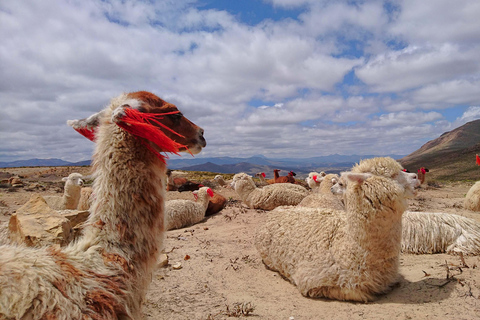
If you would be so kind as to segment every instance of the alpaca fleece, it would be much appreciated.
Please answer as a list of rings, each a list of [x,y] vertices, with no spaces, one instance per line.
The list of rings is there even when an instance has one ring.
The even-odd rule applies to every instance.
[[[373,300],[376,294],[386,292],[397,279],[399,262],[401,231],[401,217],[407,205],[405,198],[406,190],[394,180],[368,174],[346,174],[349,181],[345,196],[346,212],[333,210],[302,207],[280,207],[269,212],[266,224],[258,231],[255,241],[255,245],[267,267],[277,272],[297,286],[302,295],[315,298],[322,297],[339,300],[368,301]]]
[[[307,189],[299,185],[287,183],[281,183],[269,185],[262,188],[257,188],[251,177],[244,173],[238,173],[233,178],[233,182],[235,190],[242,200],[248,207],[256,209],[271,210],[279,206],[288,205],[296,205],[302,201],[309,193]]]

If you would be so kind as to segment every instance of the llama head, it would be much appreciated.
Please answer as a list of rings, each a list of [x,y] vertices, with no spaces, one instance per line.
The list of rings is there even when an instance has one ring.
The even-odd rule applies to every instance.
[[[71,186],[80,187],[82,187],[84,184],[83,177],[81,174],[77,173],[72,173],[67,177],[62,178],[62,181],[67,182],[65,183]]]
[[[94,141],[96,128],[100,125],[102,121],[111,122],[115,123],[126,131],[147,140],[151,148],[158,152],[166,152],[187,151],[193,154],[199,153],[207,144],[203,135],[204,130],[193,123],[185,117],[178,110],[176,106],[161,99],[152,93],[141,91],[127,94],[124,94],[117,98],[113,99],[109,107],[85,119],[68,121],[67,123],[80,133],[90,139]],[[175,146],[174,151],[166,150],[165,140],[173,141]],[[161,132],[163,136],[169,139],[155,139],[151,137],[154,131]]]
[[[369,212],[369,208],[374,210],[371,213],[379,211],[381,212],[383,208],[391,208],[394,212],[402,214],[405,210],[407,206],[406,198],[410,197],[410,191],[408,187],[400,184],[397,180],[383,176],[370,173],[343,172],[340,177],[346,181],[347,185],[344,195],[345,204],[347,208],[354,208],[353,211],[364,215]],[[385,212],[392,212],[390,209]]]
[[[352,168],[352,172],[357,173],[370,173],[374,175],[381,176],[394,180],[400,184],[405,190],[405,198],[413,198],[416,194],[416,189],[420,184],[416,174],[414,173],[405,172],[398,162],[391,158],[385,157],[387,158],[375,158],[363,160],[357,165]],[[336,184],[331,187],[332,194],[344,194],[347,186],[347,181],[342,175]]]

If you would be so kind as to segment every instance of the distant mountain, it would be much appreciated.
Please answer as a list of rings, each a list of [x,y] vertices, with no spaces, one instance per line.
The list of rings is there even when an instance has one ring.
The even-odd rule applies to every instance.
[[[443,133],[441,136],[424,144],[421,148],[398,160],[403,166],[413,172],[422,166],[429,169],[431,178],[454,180],[466,180],[464,179],[476,180],[480,180],[480,168],[475,161],[475,154],[480,154],[480,120],[475,120],[468,123],[451,131]]]
[[[347,156],[335,154],[335,155],[324,156],[308,158],[295,158],[273,159],[266,158],[265,156],[259,155],[247,158],[221,157],[216,158],[212,157],[206,158],[182,159],[167,160],[167,164],[170,169],[175,169],[189,171],[203,171],[221,173],[232,173],[245,172],[252,175],[258,172],[265,172],[268,178],[273,177],[273,169],[281,169],[280,175],[286,175],[288,171],[293,171],[297,174],[298,178],[302,178],[312,171],[323,171],[331,173],[336,173],[347,170],[362,159],[376,157],[372,155],[353,155]],[[396,159],[403,157],[396,155],[389,155]]]
[[[89,160],[77,162],[69,162],[59,159],[53,158],[48,159],[37,159],[21,160],[9,162],[0,162],[0,168],[19,167],[27,167],[56,166],[86,166],[90,165],[91,161]]]
[[[281,169],[280,175],[286,175],[289,171],[293,171],[297,174],[297,178],[302,178],[312,171],[324,171],[330,173],[336,173],[347,170],[362,159],[376,157],[373,155],[342,155],[334,154],[334,155],[305,158],[293,158],[271,159],[261,155],[256,155],[248,158],[230,157],[215,157],[197,158],[186,157],[178,159],[167,159],[167,166],[171,169],[176,169],[190,171],[203,171],[221,173],[232,173],[245,172],[252,175],[258,172],[265,172],[268,178],[273,178],[273,169]],[[90,160],[73,163],[58,159],[32,159],[9,162],[0,162],[0,167],[21,167],[44,166],[79,166],[90,165]],[[397,159],[403,156],[391,155],[390,156]]]

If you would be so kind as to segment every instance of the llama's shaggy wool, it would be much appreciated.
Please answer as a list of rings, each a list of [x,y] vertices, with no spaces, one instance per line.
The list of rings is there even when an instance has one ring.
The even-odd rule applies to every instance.
[[[464,202],[464,207],[469,210],[476,211],[480,211],[480,181],[477,181],[469,190],[466,195]]]
[[[404,187],[394,180],[383,177],[366,174],[343,173],[349,181],[345,196],[346,212],[327,209],[320,209],[304,207],[280,207],[269,212],[266,224],[257,232],[255,244],[263,260],[267,267],[278,272],[297,286],[302,294],[309,297],[323,297],[341,300],[370,301],[377,294],[387,291],[397,278],[399,261],[401,230],[401,217],[407,205],[405,198],[409,194]]]
[[[251,177],[244,173],[239,173],[234,176],[233,179],[234,188],[241,199],[248,207],[256,209],[271,210],[279,206],[288,205],[296,205],[302,201],[309,193],[307,189],[299,185],[287,183],[281,183],[269,185],[262,188],[257,188]]]
[[[88,136],[97,142],[94,157],[95,181],[93,187],[94,199],[82,238],[62,249],[54,247],[32,248],[17,246],[0,246],[0,319],[51,319],[62,320],[79,319],[86,320],[143,319],[141,307],[162,247],[164,223],[165,165],[158,152],[179,151],[164,149],[149,141],[126,132],[118,125],[128,113],[125,109],[142,107],[143,111],[158,114],[177,109],[149,92],[138,92],[122,95],[112,101],[107,108],[87,119],[68,122],[77,130],[89,132]],[[190,150],[200,151],[205,145],[202,130],[183,117],[174,122],[169,119],[161,119],[168,125],[180,130],[184,137],[178,141],[189,145]]]

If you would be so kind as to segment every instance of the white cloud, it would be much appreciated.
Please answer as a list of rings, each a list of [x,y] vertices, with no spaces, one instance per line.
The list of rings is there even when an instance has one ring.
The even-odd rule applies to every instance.
[[[94,145],[65,125],[65,120],[86,117],[104,107],[110,99],[125,91],[148,90],[177,105],[187,117],[205,129],[207,147],[200,156],[264,154],[268,156],[305,156],[335,153],[355,154],[390,153],[410,153],[427,141],[478,115],[480,67],[479,61],[479,5],[472,1],[404,1],[396,3],[398,11],[387,11],[384,1],[305,1],[276,0],[264,1],[278,8],[302,11],[297,18],[277,21],[267,18],[257,25],[245,25],[238,16],[219,10],[201,10],[202,3],[194,0],[138,1],[101,0],[71,1],[7,1],[0,2],[0,66],[2,73],[0,80],[0,161],[38,157],[55,157],[71,160],[89,158]],[[446,109],[458,106],[472,106],[458,119],[447,119]],[[250,106],[249,101],[265,101],[259,109]]]

